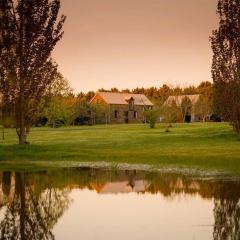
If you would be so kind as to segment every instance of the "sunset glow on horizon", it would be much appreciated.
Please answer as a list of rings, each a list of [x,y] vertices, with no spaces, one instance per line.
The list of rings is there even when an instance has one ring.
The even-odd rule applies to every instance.
[[[53,55],[59,66],[60,70],[69,81],[71,86],[76,92],[94,90],[101,88],[109,89],[115,87],[120,89],[142,87],[158,87],[164,84],[187,86],[197,84],[203,81],[211,81],[211,67],[212,53],[209,38],[213,29],[217,28],[216,0],[182,0],[181,5],[179,0],[104,0],[80,0],[76,1],[62,0],[62,11],[67,17],[64,39],[57,46]]]

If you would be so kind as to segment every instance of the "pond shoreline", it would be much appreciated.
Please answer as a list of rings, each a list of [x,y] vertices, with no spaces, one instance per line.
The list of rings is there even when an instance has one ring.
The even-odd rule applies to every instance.
[[[112,170],[121,171],[143,171],[157,173],[170,173],[181,174],[187,176],[193,176],[197,178],[211,179],[220,179],[229,180],[240,179],[240,174],[222,170],[212,170],[200,168],[193,168],[181,166],[167,165],[169,166],[146,164],[133,164],[125,163],[103,162],[93,162],[59,161],[55,162],[37,161],[26,161],[22,162],[2,161],[0,166],[0,170],[10,171],[31,172],[37,172],[46,170],[71,169],[75,169],[79,168],[81,169],[88,168],[114,171]]]

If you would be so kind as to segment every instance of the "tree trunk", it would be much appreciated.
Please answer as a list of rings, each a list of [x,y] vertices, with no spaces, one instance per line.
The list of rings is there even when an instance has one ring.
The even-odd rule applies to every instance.
[[[17,129],[17,133],[19,140],[19,144],[22,145],[27,144],[27,134],[26,129],[24,126],[21,130],[21,128]]]
[[[19,145],[26,144],[26,139],[27,133],[26,135],[25,120],[25,111],[24,86],[24,79],[23,68],[24,58],[23,54],[24,44],[23,37],[24,39],[24,0],[22,0],[20,12],[20,19],[19,38],[19,64],[20,68],[19,75],[20,88],[19,97]]]
[[[240,121],[237,121],[232,124],[233,126],[234,131],[238,134],[240,134]]]
[[[204,114],[202,117],[202,122],[205,123],[206,121],[206,116]]]

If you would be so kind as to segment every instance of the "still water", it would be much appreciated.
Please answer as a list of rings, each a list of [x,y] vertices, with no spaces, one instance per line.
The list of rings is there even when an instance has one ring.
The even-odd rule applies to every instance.
[[[166,240],[227,239],[240,239],[240,181],[236,179],[209,177],[190,176],[173,173],[159,173],[140,171],[125,171],[84,168],[66,169],[35,173],[5,172],[0,172],[0,239],[46,239],[69,240],[81,239],[88,240],[92,239],[109,240],[149,240],[162,239]]]

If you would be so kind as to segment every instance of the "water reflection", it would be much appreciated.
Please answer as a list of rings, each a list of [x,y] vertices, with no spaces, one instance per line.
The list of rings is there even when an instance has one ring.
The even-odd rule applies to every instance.
[[[31,239],[55,239],[52,230],[58,219],[62,216],[63,212],[67,209],[70,202],[68,196],[69,191],[64,189],[60,190],[53,188],[50,184],[41,189],[41,185],[31,181],[31,177],[23,173],[8,173],[2,173],[2,189],[1,193],[0,206],[6,206],[6,210],[3,218],[0,224],[0,239],[20,239],[24,240]]]
[[[0,173],[0,239],[55,239],[54,229],[59,221],[64,219],[64,215],[71,206],[73,202],[80,201],[78,198],[71,195],[75,190],[79,191],[77,194],[86,190],[95,193],[94,198],[98,201],[97,196],[112,196],[111,201],[115,201],[117,196],[122,199],[130,193],[135,195],[136,199],[142,196],[155,196],[160,202],[162,198],[168,201],[172,201],[180,196],[191,196],[191,199],[200,198],[199,211],[204,211],[200,206],[205,200],[213,204],[212,210],[213,221],[211,231],[211,239],[240,239],[240,181],[230,181],[213,179],[206,179],[193,176],[188,176],[177,174],[145,172],[145,171],[115,171],[86,168],[80,169],[66,169],[47,172],[33,173],[4,172]],[[207,219],[202,224],[210,224]],[[148,231],[147,225],[152,223],[145,223],[146,231]],[[65,233],[71,230],[64,229]],[[77,219],[80,213],[76,213]],[[159,223],[159,227],[165,223]],[[79,239],[78,235],[73,239]],[[182,203],[187,200],[182,199]],[[193,235],[195,231],[192,227]],[[173,213],[172,218],[176,217]],[[173,229],[178,226],[172,226]],[[83,215],[80,219],[84,219]]]

